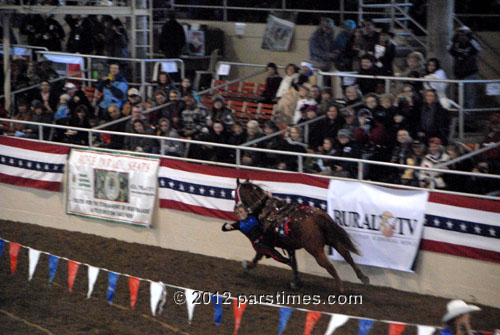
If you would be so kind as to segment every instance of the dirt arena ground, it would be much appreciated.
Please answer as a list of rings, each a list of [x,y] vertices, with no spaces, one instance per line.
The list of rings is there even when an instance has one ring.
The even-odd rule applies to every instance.
[[[88,283],[86,266],[81,266],[75,281],[73,292],[69,292],[67,286],[67,263],[61,259],[52,287],[48,285],[48,257],[42,254],[32,281],[28,281],[28,250],[21,247],[16,274],[11,275],[8,247],[7,243],[0,258],[0,334],[197,334],[232,334],[234,323],[232,307],[225,305],[223,309],[223,322],[218,328],[213,321],[213,308],[210,304],[196,306],[192,323],[188,325],[186,306],[173,304],[172,297],[176,290],[172,288],[167,288],[168,296],[163,315],[154,318],[150,312],[148,283],[142,281],[135,311],[129,308],[128,280],[125,276],[118,279],[113,306],[106,302],[107,272],[100,271],[91,299],[85,299]],[[0,221],[0,237],[30,247],[98,267],[143,278],[198,290],[214,292],[230,291],[233,296],[240,294],[271,294],[282,291],[307,295],[320,294],[322,298],[333,293],[333,282],[330,278],[303,275],[304,287],[298,291],[289,291],[286,287],[291,275],[291,271],[261,265],[251,272],[245,272],[238,262],[154,247],[123,242],[91,235],[47,228],[18,222]],[[415,324],[439,326],[448,299],[409,293],[388,288],[346,283],[346,294],[363,295],[363,305],[327,305],[291,306],[377,319],[398,321]],[[248,305],[243,316],[239,334],[278,334],[279,309],[264,306]],[[483,306],[483,310],[472,317],[473,328],[488,331],[500,326],[500,310]],[[284,334],[303,334],[306,313],[294,310]],[[335,335],[358,334],[358,320],[351,319],[341,328],[336,331]],[[324,334],[330,318],[324,314],[313,329],[313,334]],[[370,334],[388,334],[388,324],[377,322]],[[416,327],[410,326],[404,331],[405,335],[417,334]]]

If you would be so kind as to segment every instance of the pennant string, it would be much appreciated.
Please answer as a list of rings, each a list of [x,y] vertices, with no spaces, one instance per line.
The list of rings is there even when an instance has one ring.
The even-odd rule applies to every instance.
[[[431,327],[437,329],[443,329],[439,326],[426,326],[417,324],[400,322],[398,321],[384,320],[372,319],[364,317],[352,316],[350,315],[342,315],[350,319],[364,320],[374,322],[379,322],[391,324],[397,323],[403,325],[407,326],[424,327]],[[128,274],[122,273],[104,268],[97,268],[112,274],[113,277],[118,277],[123,276],[150,283],[159,283],[155,281]],[[55,255],[44,251],[40,251],[40,253],[48,256],[57,258],[59,260],[63,260],[81,265],[93,267],[91,264],[75,261],[65,257]],[[277,308],[284,308],[282,307],[290,308],[283,305],[274,304],[265,302],[259,302],[259,305]],[[165,283],[161,283],[166,287],[169,287],[175,289],[184,290],[192,290],[192,289],[180,286]],[[312,312],[317,312],[302,308],[291,308],[295,311],[299,311],[307,313]],[[213,294],[213,297],[222,297],[225,299],[237,300],[237,298],[233,297],[224,296],[217,294]],[[319,312],[319,313],[330,316],[337,315],[341,315],[343,314],[339,314],[327,312]],[[1,244],[9,244],[12,242],[0,237],[0,241],[4,242]],[[22,245],[19,247],[29,249],[30,247]],[[111,300],[114,293],[114,291],[111,295]]]

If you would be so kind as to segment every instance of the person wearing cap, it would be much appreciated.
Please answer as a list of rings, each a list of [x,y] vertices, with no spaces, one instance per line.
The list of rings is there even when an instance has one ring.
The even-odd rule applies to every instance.
[[[271,104],[275,103],[277,99],[276,94],[280,86],[282,79],[281,75],[279,75],[277,67],[275,63],[271,62],[267,64],[267,71],[268,75],[265,81],[265,87],[261,95],[261,99],[263,103]]]
[[[454,74],[456,79],[465,80],[470,80],[479,79],[479,67],[477,58],[481,48],[473,36],[472,32],[468,26],[460,26],[453,37],[448,50],[454,59]],[[464,108],[474,108],[475,104],[476,84],[464,84]]]
[[[428,149],[429,153],[425,156],[420,166],[427,168],[434,168],[436,165],[444,163],[450,160],[450,156],[446,152],[441,140],[441,139],[434,137],[428,140],[429,145]],[[446,185],[441,173],[433,172],[429,171],[421,170],[419,176],[419,181],[420,187],[429,187],[433,182],[435,188],[444,189]]]
[[[212,99],[213,106],[209,113],[207,117],[207,124],[208,128],[212,127],[213,122],[217,121],[221,121],[224,126],[224,130],[227,132],[231,131],[232,126],[236,120],[234,114],[233,116],[232,110],[224,106],[225,99],[220,94],[216,94]]]
[[[361,151],[357,143],[352,140],[352,134],[350,130],[346,128],[340,129],[337,134],[337,138],[338,144],[336,152],[333,156],[337,157],[350,158],[361,158]],[[340,177],[352,178],[356,178],[358,174],[358,166],[356,162],[340,161],[334,161],[334,163],[327,166],[327,170],[323,171],[322,174]]]
[[[129,88],[127,92],[127,99],[122,108],[122,113],[125,115],[129,115],[130,112],[133,106],[140,104],[143,104],[142,101],[139,90],[136,88]]]
[[[380,75],[393,76],[393,62],[396,55],[396,46],[392,39],[394,37],[394,33],[390,31],[388,27],[384,27],[380,33],[377,43],[376,42],[372,51],[376,61],[375,65],[380,69]]]
[[[89,113],[93,114],[94,110],[93,106],[89,101],[86,94],[82,90],[77,88],[76,85],[70,82],[66,82],[64,86],[64,92],[70,96],[68,103],[68,107],[72,114],[76,113],[76,108],[81,105],[84,105]]]
[[[336,46],[338,50],[339,55],[336,59],[335,64],[336,68],[341,71],[352,71],[352,59],[346,52],[346,47],[349,41],[352,37],[356,28],[356,23],[352,20],[345,20],[343,27],[344,29],[337,35],[336,40]]]
[[[445,314],[442,319],[442,322],[446,324],[446,328],[442,329],[439,335],[473,335],[472,329],[470,323],[471,317],[471,313],[476,312],[481,310],[480,308],[474,305],[468,304],[462,300],[451,300],[447,305],[447,310]]]
[[[310,58],[314,67],[318,68],[324,71],[328,71],[331,69],[332,63],[338,57],[338,49],[336,45],[333,31],[335,26],[332,18],[323,17],[320,21],[320,25],[310,37],[309,44]]]

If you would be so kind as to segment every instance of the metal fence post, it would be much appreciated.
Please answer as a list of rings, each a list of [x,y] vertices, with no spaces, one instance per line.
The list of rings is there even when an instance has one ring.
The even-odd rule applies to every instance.
[[[363,180],[364,176],[363,175],[363,164],[362,162],[358,162],[358,178],[356,179],[361,180]]]
[[[459,133],[459,139],[462,140],[464,139],[464,85],[463,81],[460,81],[458,86],[459,90],[459,113],[458,117],[459,123],[458,121]]]

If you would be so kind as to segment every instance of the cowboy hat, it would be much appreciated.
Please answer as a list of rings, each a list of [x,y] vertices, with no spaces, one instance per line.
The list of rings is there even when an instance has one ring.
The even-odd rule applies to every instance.
[[[442,320],[445,324],[446,323],[460,316],[471,312],[479,311],[482,310],[478,307],[474,305],[469,305],[465,302],[462,300],[451,300],[447,305],[447,313],[443,316]]]

